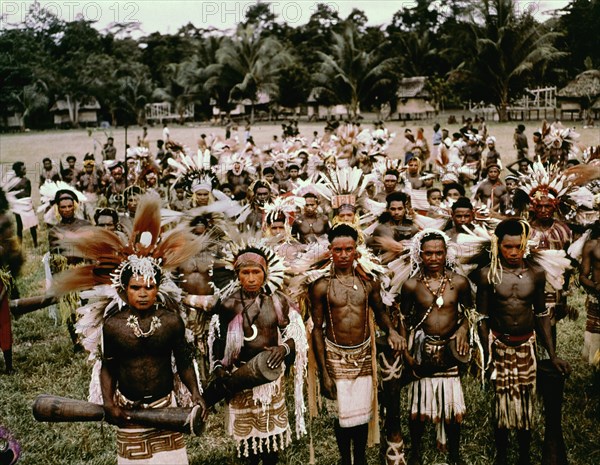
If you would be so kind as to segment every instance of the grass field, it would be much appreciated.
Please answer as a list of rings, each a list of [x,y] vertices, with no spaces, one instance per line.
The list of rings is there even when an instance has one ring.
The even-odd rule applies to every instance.
[[[91,367],[83,354],[73,354],[66,328],[55,324],[46,311],[42,310],[13,321],[15,362],[17,373],[11,376],[0,375],[0,424],[9,428],[19,438],[23,451],[21,463],[27,465],[50,464],[103,465],[115,463],[115,435],[113,426],[96,424],[55,424],[37,423],[31,413],[31,405],[37,395],[43,393],[82,399],[86,399]],[[573,365],[573,374],[567,382],[563,410],[563,424],[570,463],[574,465],[590,465],[600,463],[599,423],[600,419],[600,386],[597,375],[580,359],[585,319],[582,293],[576,289],[571,302],[582,311],[579,320],[559,322],[558,353]],[[44,156],[55,158],[64,153],[75,153],[81,161],[83,153],[94,150],[92,139],[85,130],[0,135],[0,163],[10,163],[21,159],[26,162],[33,185],[37,184],[36,170]],[[487,465],[491,463],[494,449],[491,412],[492,400],[491,393],[470,376],[463,376],[463,383],[468,412],[463,429],[461,448],[466,464]],[[223,411],[219,408],[211,415],[204,436],[186,439],[191,464],[234,464],[234,446],[223,430]],[[28,251],[26,265],[18,282],[23,297],[43,293],[44,281],[41,258],[47,246],[43,241],[46,232],[41,230],[41,247],[33,252],[29,234],[25,234],[25,247]],[[311,427],[317,463],[327,465],[337,463],[338,455],[330,416],[324,415],[312,421]],[[499,150],[506,163],[515,158],[512,139],[515,124],[491,125],[490,133],[497,137]],[[201,132],[224,134],[223,128],[207,127],[191,128],[171,127],[172,138],[193,147]],[[282,456],[282,464],[307,464],[309,460],[309,442],[307,438],[296,442]],[[273,134],[281,134],[278,125],[255,125],[251,131],[259,147],[271,140]],[[444,456],[434,451],[434,429],[429,427],[424,443],[426,464],[445,463]],[[543,434],[543,423],[539,411],[532,447],[533,463],[540,463]],[[579,129],[583,145],[600,144],[599,129]],[[393,153],[398,154],[404,128],[396,123],[387,126],[399,135],[392,147]],[[124,130],[113,131],[119,154],[123,154]],[[322,132],[323,124],[302,124],[302,133],[309,136],[314,129]],[[378,449],[371,448],[368,457],[370,464],[378,463]],[[161,127],[149,129],[151,143],[161,136]],[[135,137],[142,132],[137,128],[129,131],[129,142],[135,144]],[[106,137],[101,132],[94,132],[92,136],[103,143]],[[540,125],[526,124],[529,135]],[[430,138],[432,123],[426,123],[426,135]],[[402,430],[408,436],[406,418],[404,414]],[[405,403],[405,392],[400,400]],[[458,126],[449,126],[451,132]]]

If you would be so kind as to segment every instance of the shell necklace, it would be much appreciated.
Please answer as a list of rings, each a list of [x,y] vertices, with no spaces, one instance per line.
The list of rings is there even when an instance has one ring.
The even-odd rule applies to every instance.
[[[140,328],[138,317],[134,315],[130,315],[127,320],[126,326],[130,327],[137,338],[147,338],[153,335],[156,331],[162,324],[160,318],[156,316],[152,317],[150,326],[149,331],[145,332]]]

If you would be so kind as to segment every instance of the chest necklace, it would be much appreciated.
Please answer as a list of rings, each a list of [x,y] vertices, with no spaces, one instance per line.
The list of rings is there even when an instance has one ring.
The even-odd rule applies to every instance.
[[[146,332],[143,331],[140,326],[138,317],[134,315],[130,315],[127,320],[126,326],[130,327],[137,338],[147,338],[153,335],[156,331],[162,324],[160,318],[156,316],[152,316],[150,327],[148,331]]]

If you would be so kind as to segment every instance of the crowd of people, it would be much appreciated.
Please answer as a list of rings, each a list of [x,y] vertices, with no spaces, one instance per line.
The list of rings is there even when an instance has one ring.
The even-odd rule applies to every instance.
[[[508,463],[509,430],[516,430],[519,464],[530,464],[530,447],[539,367],[564,379],[572,367],[556,353],[558,321],[577,312],[569,303],[570,290],[578,281],[587,295],[583,353],[589,363],[600,367],[600,218],[600,147],[579,147],[574,130],[544,123],[534,134],[531,152],[523,124],[516,128],[514,139],[516,162],[506,165],[509,154],[500,154],[484,120],[468,121],[453,135],[436,123],[430,143],[422,130],[404,130],[403,153],[389,153],[394,135],[380,122],[373,129],[350,123],[328,124],[322,134],[302,135],[294,124],[284,125],[283,135],[262,148],[255,145],[248,125],[243,139],[202,135],[193,150],[174,141],[166,124],[153,150],[146,132],[121,156],[109,137],[99,159],[86,153],[79,168],[74,154],[57,164],[46,157],[39,179],[41,206],[34,211],[25,163],[17,161],[4,176],[0,197],[0,341],[7,374],[13,371],[10,307],[19,305],[16,279],[22,260],[23,231],[30,230],[34,247],[41,246],[37,229],[42,215],[49,231],[45,261],[49,290],[71,337],[75,351],[88,350],[94,364],[89,401],[103,405],[107,420],[117,426],[118,463],[188,463],[182,432],[134,423],[130,411],[185,406],[205,420],[214,405],[225,401],[225,428],[236,443],[238,456],[252,463],[272,464],[293,439],[284,386],[293,385],[296,440],[306,435],[305,409],[313,416],[326,407],[336,418],[333,428],[342,464],[366,464],[366,446],[384,441],[382,461],[390,465],[423,464],[421,447],[426,421],[435,423],[437,447],[448,454],[450,463],[461,463],[460,427],[467,410],[460,381],[468,366],[495,387],[494,428],[497,465]],[[405,447],[400,418],[409,415],[409,446]],[[400,396],[406,396],[409,412],[401,412]]]

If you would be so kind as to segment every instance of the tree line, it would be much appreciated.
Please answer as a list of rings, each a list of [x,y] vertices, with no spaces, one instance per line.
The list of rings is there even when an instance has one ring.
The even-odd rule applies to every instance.
[[[295,26],[280,22],[267,3],[258,3],[248,9],[243,22],[231,33],[187,24],[173,34],[154,33],[134,40],[135,24],[113,24],[106,30],[99,32],[89,20],[63,21],[34,3],[23,23],[0,31],[0,111],[4,120],[15,112],[23,115],[24,127],[39,128],[52,126],[48,109],[58,98],[66,101],[77,125],[77,106],[94,98],[101,104],[101,118],[115,125],[144,124],[146,103],[167,100],[180,115],[192,103],[201,118],[210,118],[213,103],[226,112],[244,98],[256,103],[260,94],[267,94],[274,105],[287,108],[303,105],[311,95],[321,104],[345,104],[352,115],[377,109],[387,102],[394,109],[399,80],[403,77],[429,76],[428,89],[438,107],[456,106],[469,99],[495,105],[501,119],[506,119],[508,103],[527,89],[543,85],[563,85],[585,69],[600,68],[600,0],[574,0],[559,13],[541,22],[529,11],[520,11],[516,0],[418,0],[414,6],[396,11],[387,26],[368,26],[365,12],[355,8],[345,19],[327,4],[318,4],[307,24]]]

